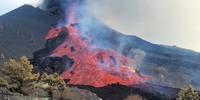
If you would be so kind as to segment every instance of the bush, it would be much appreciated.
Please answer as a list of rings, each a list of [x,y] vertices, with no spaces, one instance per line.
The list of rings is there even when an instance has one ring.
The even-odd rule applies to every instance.
[[[0,85],[1,87],[5,87],[11,91],[13,92],[26,93],[23,90],[23,88],[30,88],[31,91],[35,86],[36,84],[37,79],[38,81],[38,76],[40,75],[36,74],[32,74],[32,71],[33,67],[30,63],[30,62],[27,57],[21,57],[18,63],[15,59],[11,59],[6,62],[5,63],[3,69],[2,68],[2,73],[0,81]]]
[[[19,61],[14,60],[16,59],[11,59],[6,62],[2,71],[2,75],[0,75],[0,87],[4,87],[6,90],[10,90],[13,93],[18,93],[21,95],[14,95],[9,97],[13,99],[14,100],[31,100],[28,98],[41,97],[46,97],[50,99],[48,100],[97,100],[101,99],[99,98],[94,94],[89,91],[76,88],[67,87],[64,81],[57,73],[51,74],[45,74],[47,73],[41,74],[36,74],[32,73],[33,66],[31,65],[29,60],[25,57],[21,57]]]
[[[56,73],[52,74],[49,75],[45,73],[46,74],[41,75],[41,80],[40,78],[41,86],[40,87],[44,89],[48,92],[50,98],[53,98],[53,91],[57,91],[55,90],[60,91],[64,91],[66,87],[66,85],[64,81],[64,80],[61,79],[59,75],[59,74]]]
[[[123,100],[145,100],[139,95],[129,95],[128,97]]]
[[[100,98],[96,96],[97,95],[87,90],[85,90],[77,88],[69,87],[67,87],[63,90],[65,91],[54,91],[54,93],[53,100],[101,100]]]
[[[191,85],[188,86],[183,88],[178,94],[178,96],[176,100],[200,100],[200,98],[198,94],[198,91],[197,93]]]

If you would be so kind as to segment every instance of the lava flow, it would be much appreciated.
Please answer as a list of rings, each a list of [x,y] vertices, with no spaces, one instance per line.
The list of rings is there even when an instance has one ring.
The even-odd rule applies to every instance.
[[[53,57],[61,57],[66,56],[73,60],[74,63],[70,69],[68,69],[61,74],[61,77],[66,80],[69,80],[67,84],[78,85],[87,85],[97,87],[102,87],[111,84],[119,84],[128,86],[143,83],[149,78],[144,77],[140,77],[136,72],[134,68],[129,65],[128,61],[129,59],[121,54],[118,53],[113,50],[97,48],[92,45],[91,45],[90,41],[81,37],[80,34],[84,34],[75,26],[78,24],[75,19],[73,9],[71,9],[69,13],[67,24],[64,28],[54,28],[50,29],[50,30],[45,38],[46,40],[50,40],[57,37],[60,33],[65,32],[66,34],[66,38],[64,42],[58,46],[53,51],[50,56]]]

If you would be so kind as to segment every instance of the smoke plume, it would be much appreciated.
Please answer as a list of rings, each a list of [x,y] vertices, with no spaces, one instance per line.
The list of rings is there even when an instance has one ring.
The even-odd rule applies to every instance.
[[[43,0],[43,1],[40,6],[41,8],[48,11],[53,15],[60,16],[64,16],[65,15],[67,10],[69,9],[70,5],[71,5],[76,2],[77,4],[77,2],[80,3],[84,3],[82,2],[86,0]]]

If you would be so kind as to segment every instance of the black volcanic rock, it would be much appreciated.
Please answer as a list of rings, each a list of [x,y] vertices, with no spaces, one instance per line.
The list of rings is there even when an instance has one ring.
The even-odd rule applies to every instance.
[[[177,46],[167,46],[154,44],[137,37],[138,36],[128,36],[113,30],[96,19],[97,18],[92,17],[88,19],[90,19],[93,24],[88,26],[88,36],[92,37],[92,44],[102,48],[110,48],[115,50],[129,57],[134,57],[136,55],[135,52],[137,50],[144,52],[144,58],[139,65],[138,69],[143,73],[147,75],[151,75],[155,78],[150,82],[162,86],[176,87],[180,87],[186,84],[191,84],[200,90],[200,76],[199,78],[200,70],[200,53],[176,47]],[[50,51],[58,45],[58,44],[63,42],[63,37],[62,35],[55,39],[49,41],[45,41],[44,38],[49,28],[57,23],[58,18],[51,16],[50,17],[48,12],[33,7],[28,5],[25,5],[4,15],[0,16],[0,53],[2,53],[8,58],[17,58],[24,55],[31,57],[34,51],[34,56],[32,61],[34,65],[40,68],[44,68],[44,70],[49,68],[53,71],[63,72],[60,70],[70,67],[71,64],[73,64],[73,61],[66,57],[62,58],[53,58],[49,57]],[[163,76],[155,69],[161,67],[165,69]],[[59,63],[61,68],[55,67],[50,65],[58,65],[54,63]]]
[[[142,96],[146,100],[175,100],[176,96],[177,96],[177,92],[180,90],[178,89],[168,87],[158,86],[160,85],[155,85],[147,83],[148,84],[142,84],[137,86],[131,87],[121,85],[117,84],[114,84],[103,87],[97,88],[89,86],[75,86],[82,89],[86,89],[91,91],[96,94],[98,94],[96,95],[104,100],[122,100],[126,98],[127,96],[132,95],[138,95]],[[160,91],[164,92],[161,95]]]
[[[49,57],[49,56],[54,49],[56,49],[56,47],[63,43],[66,38],[68,33],[64,32],[66,31],[61,31],[58,36],[52,39],[46,41],[45,46],[46,47],[33,53],[34,57],[33,55],[32,63],[33,63],[35,67],[36,65],[35,70],[38,72],[43,72],[54,73],[56,72],[60,74],[64,71],[71,67],[73,64],[73,60],[67,57],[68,56],[60,57]]]
[[[35,67],[34,68],[35,73],[36,72],[39,72],[44,73],[42,72],[51,73],[58,73],[60,74],[64,71],[70,68],[73,64],[73,60],[69,58],[66,56],[62,57],[52,57],[40,58],[32,60],[32,64],[33,62]]]

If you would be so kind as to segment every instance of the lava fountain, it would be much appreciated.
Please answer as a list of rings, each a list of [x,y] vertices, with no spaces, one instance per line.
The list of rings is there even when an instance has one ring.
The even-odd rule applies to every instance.
[[[79,25],[81,25],[76,18],[77,14],[78,4],[78,0],[74,0],[77,2],[73,2],[68,8],[66,16],[66,25],[61,28],[51,28],[45,38],[48,41],[57,37],[60,33],[65,32],[66,36],[64,42],[59,45],[53,50],[49,56],[52,57],[61,57],[66,56],[73,60],[73,65],[62,73],[61,76],[64,80],[68,80],[67,84],[78,85],[87,85],[97,87],[102,87],[111,84],[119,84],[123,85],[130,86],[143,83],[147,81],[149,78],[137,74],[134,68],[129,62],[130,59],[119,53],[113,50],[109,49],[105,49],[99,48],[95,46],[90,42],[93,39],[91,38],[86,39],[81,36],[86,33],[79,28]]]

